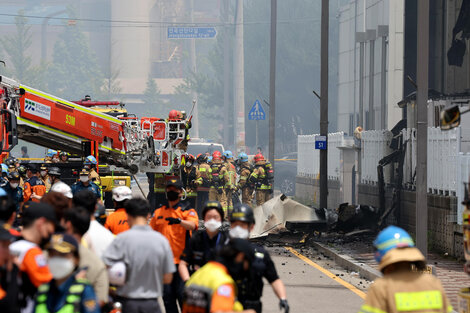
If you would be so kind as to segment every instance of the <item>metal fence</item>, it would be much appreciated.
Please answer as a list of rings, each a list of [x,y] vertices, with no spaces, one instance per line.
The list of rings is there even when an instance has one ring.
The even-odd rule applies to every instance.
[[[391,149],[389,147],[392,136],[392,132],[385,130],[372,130],[362,132],[361,139],[361,163],[362,169],[361,182],[364,184],[376,184],[378,181],[377,167],[380,160],[385,156],[391,153]]]
[[[320,170],[319,163],[319,150],[315,150],[315,137],[320,135],[317,134],[313,135],[302,135],[298,136],[298,147],[297,176],[316,178],[319,174]],[[340,176],[341,155],[338,147],[343,146],[348,142],[348,138],[344,136],[344,132],[340,132],[336,133],[330,133],[328,136],[328,179],[333,180],[339,180]]]

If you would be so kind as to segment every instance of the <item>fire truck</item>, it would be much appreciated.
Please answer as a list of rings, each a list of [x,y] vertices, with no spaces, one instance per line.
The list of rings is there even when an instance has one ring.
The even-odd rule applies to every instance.
[[[174,119],[165,119],[153,117],[138,118],[127,114],[121,114],[119,110],[111,110],[117,114],[107,114],[106,110],[93,109],[98,103],[89,100],[72,102],[60,98],[21,84],[15,80],[0,75],[0,143],[2,150],[2,158],[7,155],[20,139],[52,149],[63,150],[71,153],[95,156],[99,163],[113,166],[117,168],[126,170],[133,175],[139,172],[168,173],[183,162],[187,144],[191,118],[181,117]],[[117,102],[101,103],[100,105],[117,105]]]

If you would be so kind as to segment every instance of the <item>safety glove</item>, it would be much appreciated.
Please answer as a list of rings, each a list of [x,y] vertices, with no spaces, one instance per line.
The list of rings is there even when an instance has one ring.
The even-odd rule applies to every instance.
[[[287,299],[281,299],[279,303],[280,310],[284,310],[284,313],[289,313],[289,305],[287,301]]]
[[[181,219],[179,218],[168,217],[164,220],[167,220],[169,223],[169,225],[179,224],[181,223]]]

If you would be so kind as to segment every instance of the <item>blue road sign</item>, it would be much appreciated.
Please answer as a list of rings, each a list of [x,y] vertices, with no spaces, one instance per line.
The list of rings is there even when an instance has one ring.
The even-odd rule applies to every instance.
[[[266,114],[259,100],[256,100],[254,104],[248,114],[248,119],[251,120],[265,120],[266,118]]]
[[[326,150],[327,148],[327,140],[326,136],[316,136],[315,139],[315,149],[322,150]]]
[[[167,32],[167,38],[170,39],[208,39],[215,38],[217,34],[217,30],[213,27],[168,27]]]

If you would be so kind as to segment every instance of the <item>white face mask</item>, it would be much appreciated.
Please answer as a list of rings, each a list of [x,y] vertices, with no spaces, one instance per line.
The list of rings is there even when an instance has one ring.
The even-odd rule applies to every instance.
[[[49,269],[54,279],[62,279],[66,277],[72,273],[74,271],[75,265],[70,259],[61,257],[50,257],[48,261]]]
[[[248,239],[249,235],[249,233],[248,229],[245,229],[240,226],[236,226],[236,227],[230,229],[229,234],[230,237],[233,238]]]
[[[43,177],[46,176],[47,172],[45,171],[40,171],[40,175]]]
[[[80,181],[83,182],[88,182],[89,181],[89,177],[87,176],[80,176]]]
[[[17,183],[10,183],[11,188],[15,189],[16,188],[17,188],[19,184]]]
[[[218,221],[214,219],[210,219],[210,220],[204,222],[204,224],[205,228],[211,232],[215,232],[216,231],[220,228],[222,224],[221,221]]]

